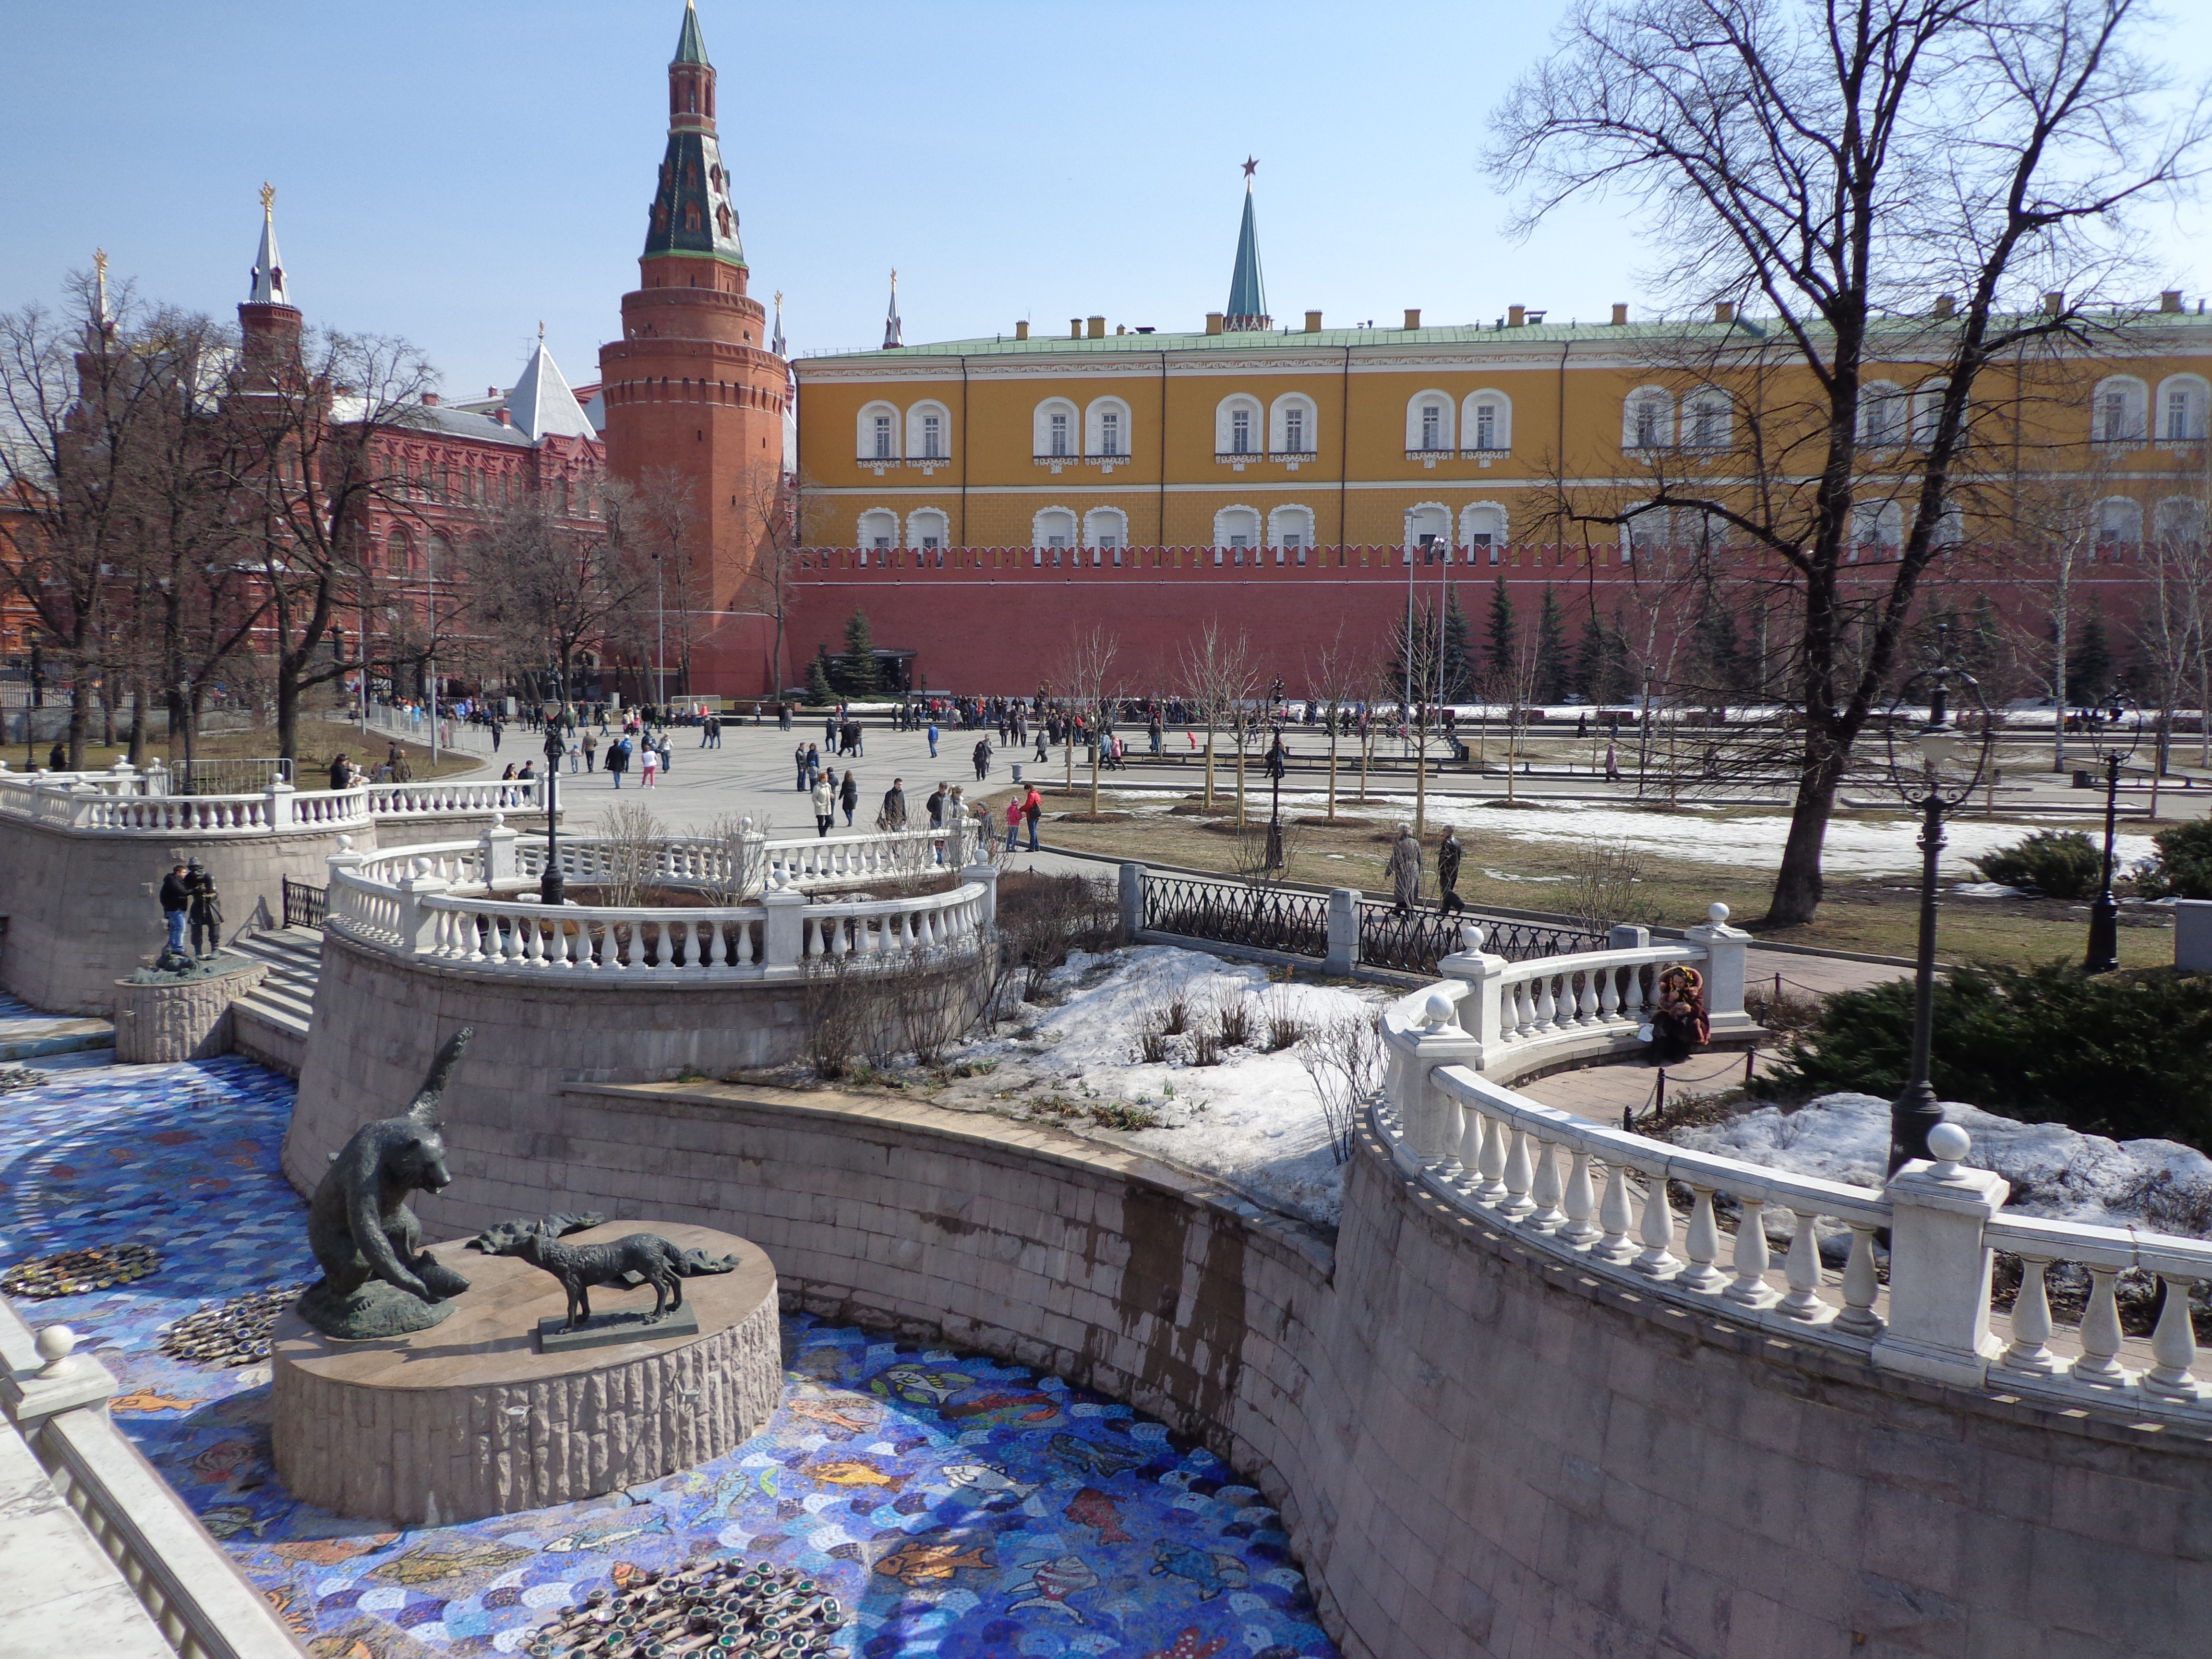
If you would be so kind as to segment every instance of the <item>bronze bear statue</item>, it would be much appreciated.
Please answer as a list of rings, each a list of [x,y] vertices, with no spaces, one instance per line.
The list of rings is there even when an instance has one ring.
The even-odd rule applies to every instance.
[[[407,1202],[413,1191],[438,1192],[450,1183],[440,1116],[442,1091],[474,1031],[465,1026],[441,1048],[421,1091],[405,1114],[366,1124],[334,1155],[310,1203],[309,1245],[325,1276],[297,1304],[303,1319],[325,1334],[342,1340],[367,1340],[403,1334],[434,1325],[451,1314],[450,1298],[468,1289],[468,1280],[419,1249],[420,1227]]]

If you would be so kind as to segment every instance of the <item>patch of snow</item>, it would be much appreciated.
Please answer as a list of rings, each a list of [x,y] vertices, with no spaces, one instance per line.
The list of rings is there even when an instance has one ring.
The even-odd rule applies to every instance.
[[[2166,1176],[2161,1190],[2172,1199],[2212,1200],[2212,1158],[2174,1141],[2150,1139],[2118,1142],[2052,1123],[2024,1123],[1962,1103],[1945,1103],[1944,1115],[1973,1138],[1966,1164],[1992,1170],[2013,1185],[2007,1208],[2029,1215],[2110,1226],[2171,1231],[2146,1215],[2142,1195],[2147,1185]],[[1717,1125],[1678,1129],[1667,1138],[1675,1145],[1863,1188],[1879,1188],[1883,1182],[1890,1131],[1890,1102],[1867,1094],[1840,1093],[1820,1097],[1793,1112],[1765,1106]]]
[[[1997,882],[1978,881],[1954,884],[1948,890],[1951,895],[1958,896],[2000,898],[2025,896],[2024,890]]]

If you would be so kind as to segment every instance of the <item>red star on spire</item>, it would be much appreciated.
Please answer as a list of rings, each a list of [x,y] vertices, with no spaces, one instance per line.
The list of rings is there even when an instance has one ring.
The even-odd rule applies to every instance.
[[[1249,157],[1242,165],[1243,173],[1249,181],[1255,173],[1258,163],[1257,160]]]

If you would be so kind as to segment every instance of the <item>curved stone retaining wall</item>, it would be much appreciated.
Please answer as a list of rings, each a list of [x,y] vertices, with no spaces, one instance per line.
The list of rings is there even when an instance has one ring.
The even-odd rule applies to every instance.
[[[1352,1163],[1336,1248],[1199,1177],[1069,1134],[903,1102],[662,1085],[570,1086],[511,1122],[447,1114],[455,1184],[420,1206],[431,1232],[450,1235],[507,1217],[588,1206],[714,1225],[758,1241],[794,1299],[823,1314],[976,1348],[1057,1371],[1158,1414],[1221,1454],[1278,1504],[1328,1624],[1349,1655],[1388,1659],[1586,1659],[1608,1653],[1744,1659],[1972,1655],[2166,1659],[2199,1655],[2212,1607],[2212,1454],[2203,1443],[1918,1382],[1608,1286],[1423,1194],[1364,1137]],[[304,1097],[287,1164],[301,1184],[354,1126]],[[403,1099],[420,1081],[416,1067],[377,1077],[373,1099]]]

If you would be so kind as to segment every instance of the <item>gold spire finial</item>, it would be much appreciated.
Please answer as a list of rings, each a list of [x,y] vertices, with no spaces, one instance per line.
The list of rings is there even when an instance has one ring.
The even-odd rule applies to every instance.
[[[103,248],[95,248],[94,264],[97,275],[104,283],[109,259]]]
[[[545,334],[545,325],[542,319],[538,323],[538,337],[542,344]]]
[[[273,201],[276,193],[272,183],[264,181],[259,190],[259,198],[264,210],[264,216],[268,216],[273,212]]]

